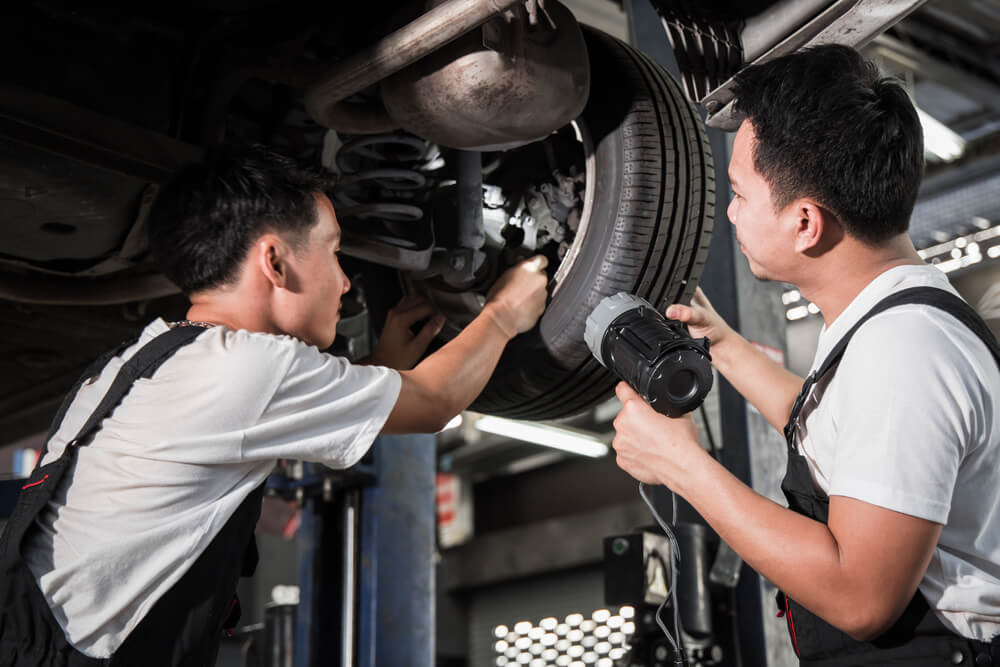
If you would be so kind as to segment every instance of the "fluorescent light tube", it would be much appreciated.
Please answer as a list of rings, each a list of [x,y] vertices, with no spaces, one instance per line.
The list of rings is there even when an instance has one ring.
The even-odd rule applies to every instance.
[[[580,455],[596,458],[604,457],[609,451],[608,446],[596,438],[583,435],[563,429],[546,425],[489,416],[483,416],[474,424],[477,430],[545,446]]]
[[[961,156],[965,150],[966,142],[962,137],[945,125],[919,108],[916,109],[923,129],[925,150],[931,152],[945,162],[954,160]]]

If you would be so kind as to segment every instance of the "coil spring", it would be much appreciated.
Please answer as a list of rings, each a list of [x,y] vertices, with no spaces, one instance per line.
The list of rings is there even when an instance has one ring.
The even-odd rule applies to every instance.
[[[425,212],[420,205],[423,195],[431,186],[425,171],[430,168],[437,152],[436,146],[414,135],[402,132],[356,137],[344,143],[337,152],[335,162],[341,174],[334,196],[339,216],[382,221],[388,223],[413,223],[422,220]]]

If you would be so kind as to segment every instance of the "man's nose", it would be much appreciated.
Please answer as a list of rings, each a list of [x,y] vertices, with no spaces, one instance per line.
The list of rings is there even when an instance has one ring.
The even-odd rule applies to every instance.
[[[346,294],[351,288],[351,282],[347,275],[342,270],[343,282],[343,287],[342,294]]]

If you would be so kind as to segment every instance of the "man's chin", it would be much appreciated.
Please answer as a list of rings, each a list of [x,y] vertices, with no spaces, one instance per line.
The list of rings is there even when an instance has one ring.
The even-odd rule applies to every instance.
[[[749,270],[756,280],[763,282],[770,282],[772,279],[762,268],[747,257]]]
[[[330,330],[326,332],[322,335],[321,340],[317,343],[317,347],[322,350],[326,350],[332,346],[335,340],[337,333],[336,329],[341,317],[334,317]]]
[[[327,350],[333,345],[336,335],[335,329],[332,331],[323,331],[303,332],[299,334],[293,334],[293,336],[308,345],[312,345],[323,351]]]

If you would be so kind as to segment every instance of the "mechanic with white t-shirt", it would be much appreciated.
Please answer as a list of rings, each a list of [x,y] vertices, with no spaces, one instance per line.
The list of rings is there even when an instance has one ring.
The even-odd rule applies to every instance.
[[[693,336],[710,338],[714,366],[788,441],[788,466],[782,486],[788,508],[759,495],[729,473],[701,447],[691,418],[669,419],[653,411],[624,383],[617,388],[623,407],[615,422],[618,465],[641,481],[664,484],[685,498],[746,562],[779,588],[778,605],[801,665],[832,667],[883,665],[1000,665],[1000,347],[980,317],[959,297],[940,270],[922,263],[906,231],[921,179],[923,148],[919,119],[905,91],[847,46],[823,46],[749,68],[736,77],[736,110],[746,115],[735,137],[729,171],[733,194],[728,213],[754,276],[791,283],[820,308],[825,321],[812,371],[805,382],[776,364],[730,328],[698,290],[691,305],[671,305],[666,315],[688,323]]]
[[[264,481],[280,457],[319,462],[335,468],[352,466],[366,453],[378,433],[437,432],[482,391],[509,339],[533,327],[546,305],[545,257],[529,259],[505,273],[491,290],[481,314],[450,342],[417,364],[444,321],[423,299],[408,296],[392,311],[368,366],[320,352],[333,344],[342,297],[351,286],[338,261],[340,229],[329,198],[327,175],[257,147],[221,153],[210,161],[183,169],[159,197],[150,220],[152,247],[166,274],[191,298],[185,322],[152,321],[134,341],[102,357],[86,372],[60,409],[38,467],[24,485],[19,503],[0,540],[0,664],[5,666],[212,665],[226,619],[232,624],[237,579],[256,565],[253,529],[259,515]]]

